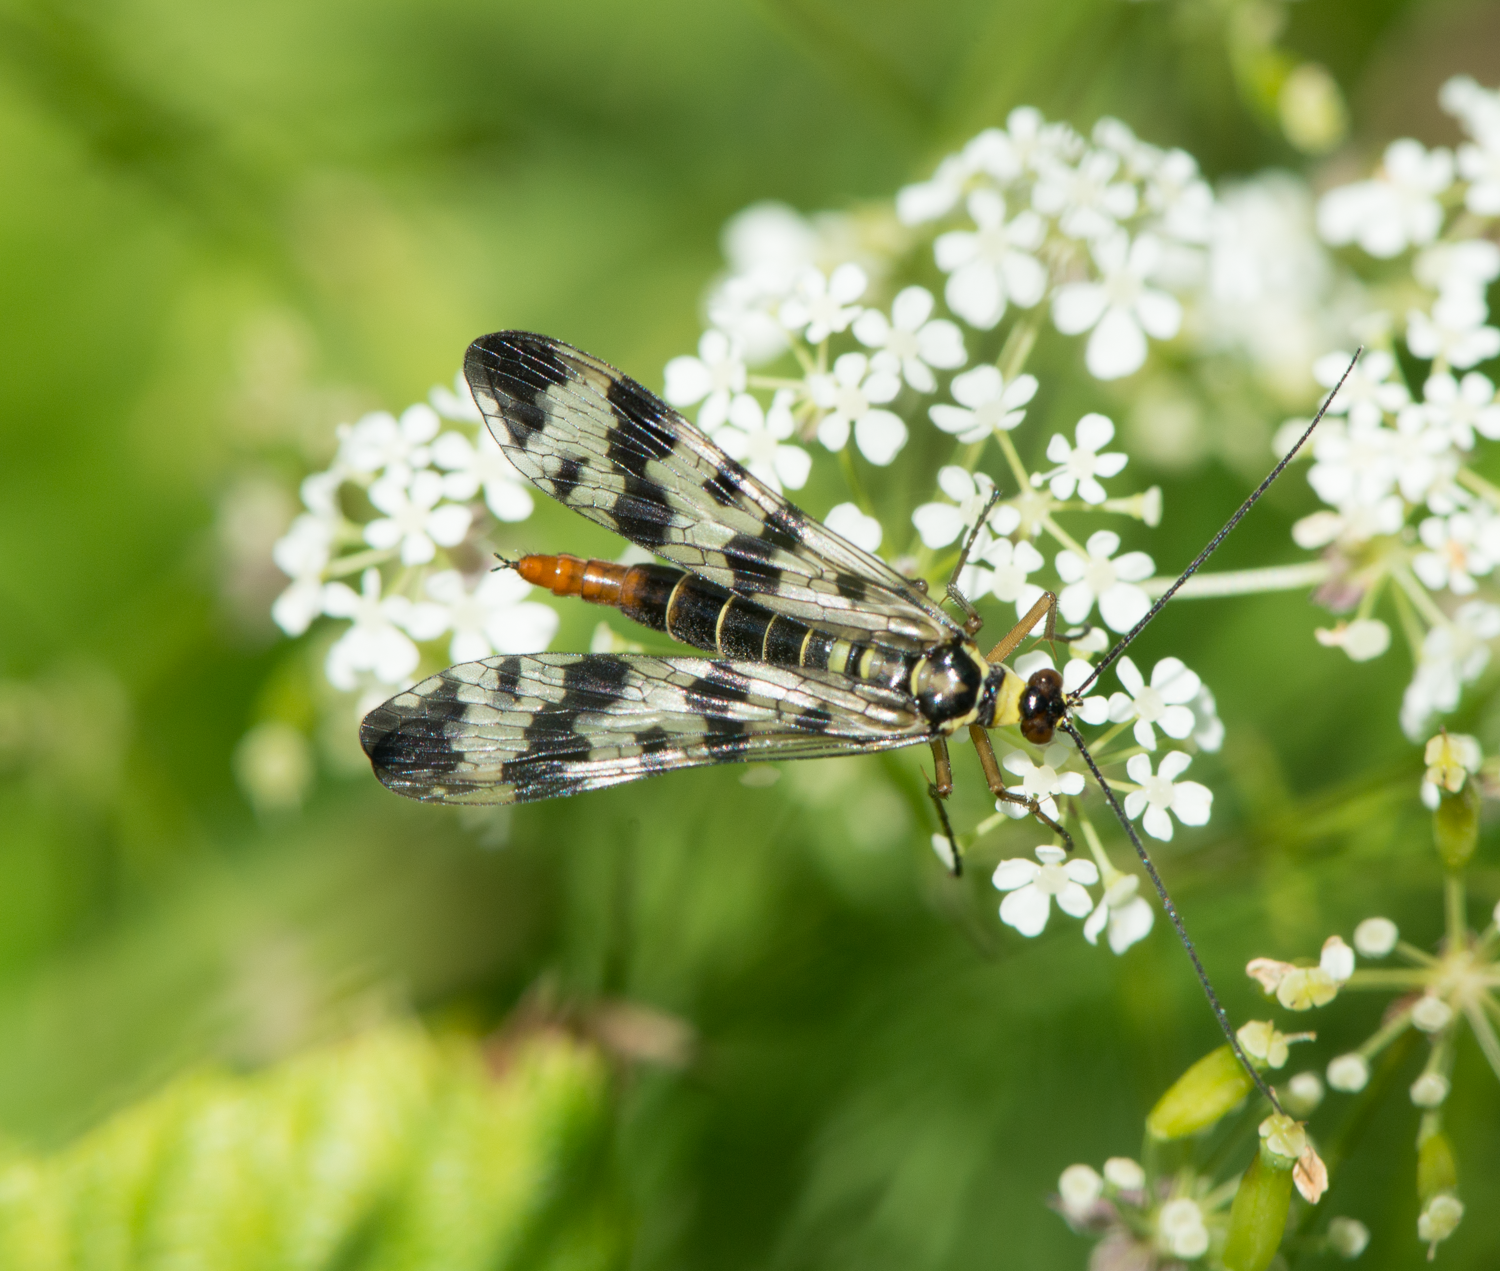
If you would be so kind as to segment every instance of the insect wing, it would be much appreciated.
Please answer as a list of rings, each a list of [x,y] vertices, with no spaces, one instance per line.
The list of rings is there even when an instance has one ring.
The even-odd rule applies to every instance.
[[[364,717],[360,741],[381,781],[397,793],[424,801],[468,804],[528,802],[636,780],[669,769],[760,759],[811,758],[892,748],[926,738],[931,728],[906,695],[828,674],[756,663],[639,655],[547,654],[502,656],[456,665],[389,700]]]
[[[928,647],[958,630],[928,598],[888,565],[823,526],[764,485],[660,399],[606,363],[556,340],[523,332],[502,332],[476,339],[466,354],[465,375],[494,436],[517,468],[543,490],[594,521],[670,561],[785,616],[857,639],[876,635],[911,648]]]

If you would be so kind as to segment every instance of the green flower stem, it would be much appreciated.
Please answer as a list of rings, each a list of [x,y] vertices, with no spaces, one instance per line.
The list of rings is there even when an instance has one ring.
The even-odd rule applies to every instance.
[[[1409,1030],[1411,1023],[1412,1008],[1408,1007],[1395,1015],[1379,1029],[1358,1049],[1358,1054],[1368,1061]]]
[[[1401,589],[1405,592],[1419,613],[1434,627],[1445,627],[1450,625],[1447,615],[1440,609],[1432,598],[1411,573],[1405,564],[1391,569],[1390,575]]]
[[[995,434],[996,439],[1015,479],[1022,490],[1030,487],[1030,477],[1020,458],[1009,432],[1002,431]],[[983,446],[983,442],[975,444]]]
[[[1041,520],[1042,527],[1067,548],[1083,558],[1088,559],[1088,552],[1056,523],[1050,515],[1046,515]]]
[[[1411,603],[1404,589],[1399,587],[1391,592],[1403,631],[1414,660],[1419,659],[1424,639],[1424,633],[1417,619]]]
[[[1092,743],[1091,748],[1096,757],[1106,752],[1109,746],[1126,728],[1131,727],[1134,721],[1127,720],[1114,725]]]
[[[1467,466],[1460,466],[1456,475],[1457,482],[1479,495],[1493,507],[1500,509],[1500,488],[1484,479]]]
[[[1365,589],[1355,616],[1357,621],[1369,619],[1383,591],[1388,580],[1388,576],[1382,572],[1377,577],[1374,583]]]
[[[839,452],[840,467],[850,492],[861,511],[870,516],[875,515],[872,503],[859,477],[850,447],[846,445]]]
[[[746,384],[750,388],[778,390],[783,388],[797,390],[805,388],[805,381],[801,379],[790,379],[782,377],[755,375],[747,375]]]
[[[1329,578],[1331,568],[1327,562],[1319,560],[1299,564],[1215,573],[1200,573],[1191,578],[1175,593],[1175,597],[1221,597],[1301,589],[1318,586]],[[1175,580],[1175,576],[1150,578],[1139,585],[1152,598],[1160,597]]]
[[[1418,969],[1383,969],[1379,970],[1358,970],[1341,986],[1341,990],[1395,990],[1421,988],[1428,984],[1432,978],[1430,971]]]
[[[1109,860],[1103,848],[1097,832],[1090,821],[1079,812],[1076,818],[1090,852],[1099,868],[1107,886],[1109,874],[1118,872]]]
[[[1004,380],[1008,384],[1022,372],[1033,348],[1040,328],[1040,317],[1035,312],[1017,321],[1009,333],[996,362]]]
[[[395,549],[376,549],[372,548],[334,561],[325,569],[325,577],[335,578],[361,572],[368,567],[384,565],[396,556]]]
[[[1468,1020],[1478,1045],[1496,1076],[1500,1080],[1500,1037],[1496,1033],[1490,1021],[1476,1002],[1471,1001],[1464,1003],[1463,1012]],[[1489,1003],[1493,1005],[1494,999],[1485,994]]]
[[[1426,951],[1405,941],[1398,941],[1395,951],[1410,962],[1416,965],[1424,967],[1436,967],[1439,963],[1439,959]]]

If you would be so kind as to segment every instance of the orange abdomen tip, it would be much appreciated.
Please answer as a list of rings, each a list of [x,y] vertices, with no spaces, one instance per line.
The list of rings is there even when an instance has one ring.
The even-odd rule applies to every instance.
[[[629,567],[605,561],[583,559],[567,554],[552,555],[525,555],[515,563],[516,572],[529,583],[546,589],[559,596],[578,596],[593,603],[616,604],[620,593],[620,585]]]

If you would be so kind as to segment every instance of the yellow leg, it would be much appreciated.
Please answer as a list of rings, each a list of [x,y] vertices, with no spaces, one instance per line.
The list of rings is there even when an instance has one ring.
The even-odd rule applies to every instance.
[[[1073,841],[1067,831],[1055,820],[1042,811],[1037,800],[1027,796],[1019,795],[1007,790],[987,731],[977,724],[969,727],[970,736],[978,754],[982,769],[991,792],[1002,801],[1026,807],[1031,814],[1061,838],[1070,854],[1074,849]]]
[[[1044,592],[1027,613],[985,657],[989,663],[1005,662],[1046,613],[1046,625],[1043,638],[1049,641],[1054,639],[1058,598],[1052,592]]]

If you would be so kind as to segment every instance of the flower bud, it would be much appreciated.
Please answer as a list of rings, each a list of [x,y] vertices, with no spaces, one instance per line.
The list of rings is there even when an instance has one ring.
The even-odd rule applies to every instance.
[[[1414,1004],[1412,1011],[1412,1024],[1418,1029],[1429,1034],[1439,1032],[1452,1021],[1453,1011],[1450,1005],[1442,998],[1428,992]]]
[[[1132,1159],[1123,1157],[1111,1157],[1104,1163],[1103,1172],[1105,1181],[1118,1190],[1129,1191],[1140,1191],[1145,1185],[1145,1173],[1141,1165]]]
[[[1479,827],[1480,796],[1476,783],[1466,782],[1456,794],[1443,793],[1433,814],[1433,829],[1435,845],[1444,864],[1450,870],[1458,870],[1464,867],[1474,853],[1478,841]]]
[[[1433,1108],[1441,1105],[1446,1099],[1450,1089],[1449,1079],[1439,1072],[1425,1072],[1416,1079],[1410,1088],[1410,1099],[1415,1106],[1423,1108]]]
[[[1354,947],[1360,955],[1369,958],[1385,957],[1394,948],[1400,934],[1395,923],[1385,917],[1372,917],[1364,920],[1354,929]]]
[[[1334,935],[1326,940],[1321,950],[1319,967],[1335,982],[1342,983],[1351,977],[1355,968],[1354,952],[1340,936]]]
[[[1331,1250],[1347,1261],[1358,1257],[1368,1245],[1370,1238],[1370,1233],[1363,1223],[1349,1217],[1339,1216],[1331,1220],[1328,1230],[1328,1243]]]
[[[1429,1259],[1435,1254],[1435,1245],[1451,1236],[1459,1224],[1464,1214],[1464,1206],[1456,1196],[1446,1193],[1433,1197],[1424,1207],[1418,1219],[1418,1239],[1429,1243]]]
[[[1224,1045],[1209,1053],[1185,1071],[1160,1099],[1147,1116],[1146,1128],[1153,1137],[1164,1140],[1182,1138],[1207,1128],[1240,1103],[1255,1086],[1229,1045]]]
[[[1201,1208],[1197,1202],[1188,1197],[1178,1197],[1166,1202],[1159,1212],[1157,1224],[1159,1244],[1171,1255],[1188,1260],[1196,1259],[1208,1250],[1210,1239]]]
[[[1305,1130],[1301,1124],[1287,1115],[1274,1114],[1264,1119],[1258,1128],[1262,1143],[1262,1154],[1267,1156],[1267,1163],[1277,1169],[1290,1170],[1306,1149],[1307,1141]]]
[[[1333,1089],[1349,1093],[1361,1091],[1368,1082],[1370,1076],[1368,1063],[1363,1056],[1357,1053],[1350,1053],[1334,1058],[1329,1064],[1327,1070],[1327,1082]]]
[[[1311,1114],[1321,1103],[1325,1094],[1323,1080],[1313,1071],[1304,1071],[1293,1076],[1288,1083],[1282,1098],[1283,1103],[1294,1112],[1304,1116]]]
[[[1077,1217],[1084,1216],[1103,1193],[1103,1180],[1098,1173],[1086,1164],[1075,1164],[1066,1168],[1059,1177],[1058,1188],[1060,1201],[1066,1214]]]
[[[1292,1182],[1292,1161],[1287,1161],[1284,1167],[1268,1163],[1268,1154],[1262,1150],[1253,1160],[1241,1180],[1232,1204],[1222,1259],[1226,1271],[1263,1271],[1271,1262],[1280,1244],[1288,1212]]]

